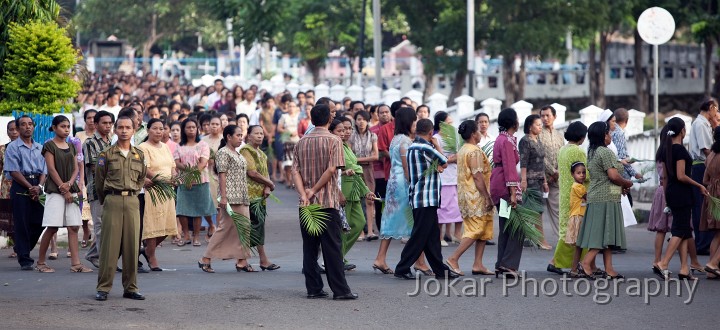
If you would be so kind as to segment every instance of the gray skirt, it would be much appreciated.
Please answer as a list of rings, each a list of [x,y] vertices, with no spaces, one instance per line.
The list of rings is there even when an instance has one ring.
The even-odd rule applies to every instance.
[[[578,234],[576,245],[582,248],[595,249],[603,249],[613,247],[626,248],[626,241],[623,214],[620,202],[592,202],[587,205],[586,212]]]
[[[193,185],[189,190],[183,185],[179,186],[177,192],[177,197],[176,212],[177,216],[192,217],[198,217],[211,216],[217,214],[217,210],[214,205],[210,192],[210,188],[208,183],[201,183],[203,184]]]

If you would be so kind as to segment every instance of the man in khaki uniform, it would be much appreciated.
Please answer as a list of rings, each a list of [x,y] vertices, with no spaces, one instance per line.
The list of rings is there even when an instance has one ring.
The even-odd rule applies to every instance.
[[[124,289],[123,297],[138,300],[146,299],[143,295],[138,292],[137,281],[138,252],[139,246],[138,238],[140,225],[139,202],[137,197],[138,191],[142,188],[146,174],[146,167],[145,158],[142,152],[131,145],[130,141],[135,131],[134,123],[130,117],[119,117],[115,124],[115,132],[118,137],[117,143],[104,150],[98,157],[95,173],[95,185],[99,200],[103,206],[102,221],[103,225],[99,272],[96,299],[102,301],[107,300],[107,295],[112,287],[116,266],[115,260],[122,250],[122,281]]]

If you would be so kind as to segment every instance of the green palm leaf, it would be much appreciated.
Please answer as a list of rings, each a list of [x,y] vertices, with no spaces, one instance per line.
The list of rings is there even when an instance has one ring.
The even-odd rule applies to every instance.
[[[541,246],[543,234],[536,227],[540,222],[540,213],[533,211],[533,210],[522,205],[518,205],[511,211],[509,219],[505,223],[504,230],[509,231],[510,235],[519,239],[526,239],[535,246]]]
[[[304,207],[300,207],[300,222],[303,227],[310,235],[315,236],[319,236],[323,233],[327,226],[326,222],[329,218],[329,215],[327,213],[320,211],[324,208],[318,204],[311,204]]]
[[[250,252],[253,255],[257,255],[257,251],[256,247],[259,243],[257,238],[252,233],[251,224],[251,220],[247,217],[239,213],[233,211],[229,203],[226,206],[226,211],[230,216],[237,230],[240,242],[243,248]]]
[[[180,170],[175,178],[176,185],[183,185],[189,190],[193,185],[201,183],[202,179],[202,173],[197,166],[186,166],[184,169]]]
[[[45,207],[46,197],[48,197],[44,194],[40,194],[38,197],[38,202],[44,207]],[[27,197],[32,197],[32,195],[28,193],[17,193],[18,195],[29,196]]]
[[[445,152],[450,153],[457,153],[460,147],[458,144],[459,139],[458,136],[457,131],[454,126],[443,122],[441,122],[439,126],[440,130],[439,131],[442,141],[444,145],[443,147]]]
[[[708,202],[709,200],[708,206],[710,213],[712,217],[715,221],[720,221],[720,198],[718,198],[711,196],[707,196]]]
[[[439,172],[438,168],[439,166],[439,160],[435,159],[426,170],[423,171],[421,175],[424,177],[426,177],[433,174],[435,172]]]
[[[544,210],[544,204],[542,196],[542,192],[536,189],[527,189],[523,192],[522,199],[522,206],[541,214]]]
[[[266,203],[266,199],[270,199],[279,204],[283,204],[274,194],[270,194],[265,198],[261,197],[257,197],[250,200],[250,204],[249,207],[251,212],[257,217],[259,222],[264,222],[266,218],[267,212],[267,208],[265,207]]]
[[[412,210],[413,210],[411,205],[408,205],[407,209],[406,207],[405,210],[405,215],[407,222],[408,225],[411,229],[414,225],[414,218]]]
[[[171,182],[166,178],[161,177],[159,173],[151,179],[152,185],[146,188],[146,192],[150,195],[151,201],[154,205],[161,204],[169,200],[174,200],[176,197],[176,192]]]

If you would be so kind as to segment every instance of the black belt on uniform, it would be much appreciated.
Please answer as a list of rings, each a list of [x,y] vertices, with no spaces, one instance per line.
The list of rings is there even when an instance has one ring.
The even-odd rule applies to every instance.
[[[27,179],[39,179],[41,175],[42,174],[23,174],[23,177]]]
[[[136,191],[128,190],[106,190],[105,193],[107,195],[129,196],[134,196],[138,193]]]

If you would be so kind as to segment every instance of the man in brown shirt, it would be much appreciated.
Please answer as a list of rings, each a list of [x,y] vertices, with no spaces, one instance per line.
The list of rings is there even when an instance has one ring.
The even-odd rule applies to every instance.
[[[338,198],[340,191],[337,182],[337,169],[345,166],[342,142],[339,138],[328,131],[331,118],[330,108],[326,105],[320,104],[311,109],[311,120],[315,129],[300,140],[294,149],[294,161],[292,167],[293,178],[296,189],[300,196],[300,208],[312,204],[319,204],[322,208],[321,212],[327,213],[326,227],[319,236],[313,236],[301,225],[303,244],[303,266],[307,292],[307,297],[311,299],[328,297],[328,295],[323,289],[323,283],[317,261],[317,257],[320,245],[322,247],[328,283],[333,293],[333,299],[356,299],[357,295],[352,293],[345,279],[341,249],[341,221],[339,213],[340,203]]]
[[[539,141],[544,151],[545,155],[544,159],[546,180],[549,187],[548,198],[545,200],[546,204],[546,213],[550,221],[552,228],[557,236],[559,232],[559,177],[557,157],[560,149],[565,143],[564,136],[554,128],[554,122],[556,118],[556,111],[551,105],[547,105],[541,108],[540,113],[541,119],[543,123],[543,128],[539,137]]]

